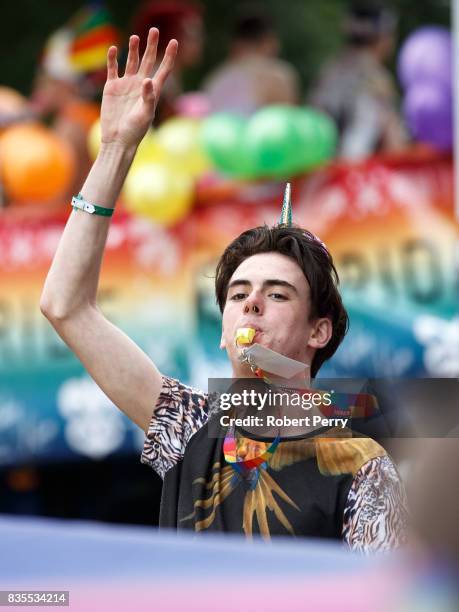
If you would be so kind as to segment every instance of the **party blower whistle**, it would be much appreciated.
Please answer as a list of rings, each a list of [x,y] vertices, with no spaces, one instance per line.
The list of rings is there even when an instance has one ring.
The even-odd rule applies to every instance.
[[[244,328],[238,328],[236,332],[235,339],[237,345],[247,345],[251,344],[254,338],[256,331],[255,329],[248,327]]]

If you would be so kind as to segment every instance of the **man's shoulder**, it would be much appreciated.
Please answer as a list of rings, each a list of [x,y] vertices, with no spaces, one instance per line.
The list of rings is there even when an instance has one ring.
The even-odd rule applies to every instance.
[[[371,438],[364,436],[349,429],[335,431],[331,430],[325,435],[318,436],[315,440],[316,444],[316,454],[320,470],[323,473],[334,475],[345,472],[350,473],[354,476],[359,472],[364,465],[377,458],[388,456],[386,450],[377,442]]]
[[[199,389],[183,383],[178,379],[163,375],[162,387],[145,438],[141,461],[149,465],[163,478],[166,472],[179,462],[182,458],[186,447],[192,436],[206,424],[208,417],[208,395]]]
[[[160,400],[167,401],[179,399],[184,405],[195,405],[203,408],[207,406],[208,400],[208,394],[200,389],[185,383],[176,378],[164,375],[162,377],[162,386],[160,394]]]

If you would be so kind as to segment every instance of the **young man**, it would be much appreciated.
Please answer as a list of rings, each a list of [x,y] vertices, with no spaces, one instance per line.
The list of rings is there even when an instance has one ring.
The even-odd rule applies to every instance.
[[[99,154],[74,205],[48,275],[42,295],[41,310],[109,398],[147,433],[142,461],[151,465],[164,479],[160,525],[186,529],[242,532],[248,536],[286,534],[344,539],[352,548],[364,550],[385,549],[399,545],[403,531],[403,490],[396,471],[384,450],[371,439],[339,435],[333,429],[317,432],[307,430],[294,437],[248,435],[231,425],[220,437],[210,434],[210,427],[220,416],[218,411],[210,416],[208,396],[160,373],[144,352],[101,314],[96,303],[100,267],[107,236],[110,215],[138,145],[152,121],[160,91],[173,65],[178,43],[170,40],[163,61],[152,79],[150,75],[155,64],[159,31],[151,28],[145,53],[139,63],[139,37],[131,36],[125,75],[118,78],[115,46],[108,51],[108,75],[101,108],[102,143]],[[261,227],[244,232],[225,251],[217,267],[216,291],[223,318],[221,347],[227,350],[235,378],[250,377],[261,372],[236,340],[240,329],[252,329],[255,336],[247,341],[265,351],[272,350],[277,358],[301,365],[299,375],[307,383],[340,344],[347,328],[347,316],[336,287],[337,279],[332,259],[324,245],[314,235],[292,226],[287,214],[286,222],[274,228]]]

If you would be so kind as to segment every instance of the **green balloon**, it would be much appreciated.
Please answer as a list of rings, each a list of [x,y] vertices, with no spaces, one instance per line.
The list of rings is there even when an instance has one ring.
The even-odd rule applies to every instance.
[[[248,177],[252,175],[250,162],[244,148],[244,135],[246,128],[247,121],[241,116],[230,113],[218,113],[211,116],[204,121],[201,132],[201,140],[204,148],[207,154],[217,169],[226,174],[243,177]]]
[[[314,113],[311,113],[309,108],[296,108],[295,121],[298,132],[301,139],[301,147],[299,148],[297,157],[294,168],[295,172],[303,172],[316,166],[321,161],[321,141],[317,124],[317,118]]]
[[[277,177],[282,177],[290,175],[297,162],[302,142],[296,124],[295,117],[296,109],[289,106],[276,105],[264,108],[256,112],[249,121],[245,136],[245,148],[252,161],[254,170],[258,176]]]
[[[302,147],[297,162],[296,171],[303,172],[314,168],[328,160],[334,155],[336,149],[337,137],[337,130],[332,120],[325,114],[315,109],[308,107],[297,108],[296,119],[297,128],[302,140]]]
[[[217,169],[223,173],[240,178],[268,177],[283,178],[309,170],[328,160],[334,155],[337,141],[337,130],[332,120],[322,112],[309,107],[294,107],[283,105],[273,105],[257,111],[250,120],[231,113],[219,113],[211,116],[204,121],[201,133],[203,147]]]
[[[335,155],[338,138],[338,132],[334,121],[326,114],[314,109],[309,109],[309,111],[315,119],[318,138],[318,145],[319,149],[318,154],[318,162],[322,163],[331,159]]]

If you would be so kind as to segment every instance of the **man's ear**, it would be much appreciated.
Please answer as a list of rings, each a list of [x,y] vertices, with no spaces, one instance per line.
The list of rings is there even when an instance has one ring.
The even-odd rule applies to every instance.
[[[224,338],[224,330],[222,329],[221,339],[220,343],[220,347],[219,347],[221,350],[226,349],[226,342]]]
[[[316,320],[312,329],[308,342],[308,346],[312,348],[319,349],[325,347],[331,338],[333,329],[331,320],[327,318],[321,318]]]

